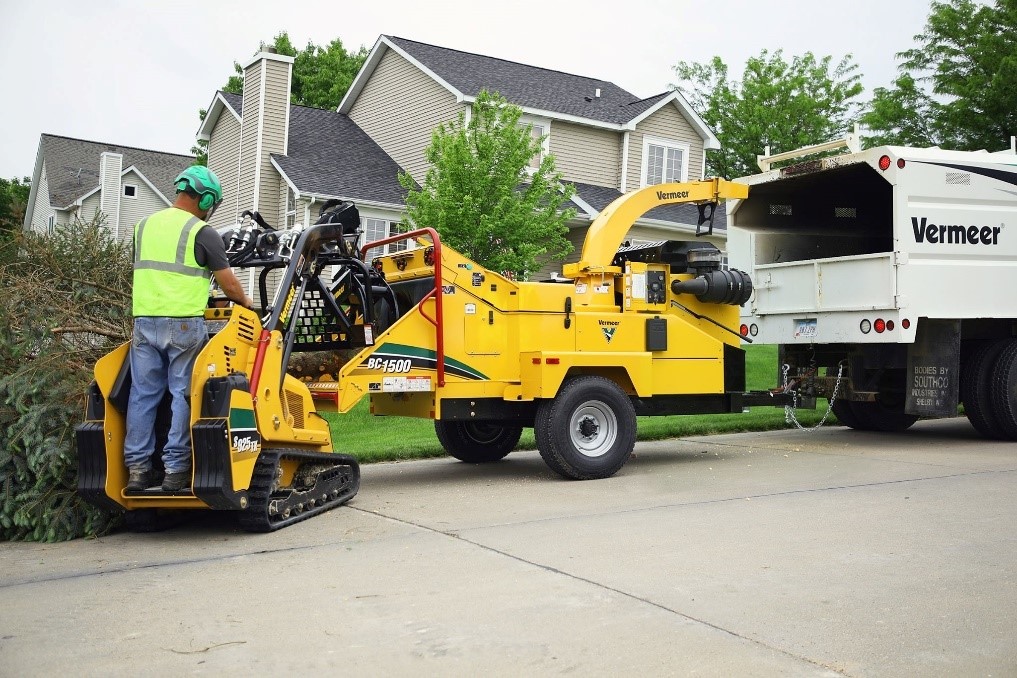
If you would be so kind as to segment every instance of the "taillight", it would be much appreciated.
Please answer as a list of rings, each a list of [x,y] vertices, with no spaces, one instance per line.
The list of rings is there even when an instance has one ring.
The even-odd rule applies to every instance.
[[[900,170],[904,168],[906,164],[905,160],[902,158],[897,160],[897,166]]]
[[[905,318],[901,322],[903,329],[908,330],[910,327],[911,323],[910,323],[909,319]]]
[[[874,324],[874,328],[877,333],[883,333],[886,329],[886,322],[881,318],[875,320]]]
[[[880,170],[885,171],[889,168],[891,164],[891,160],[888,155],[884,155],[879,158],[878,163]]]
[[[745,324],[741,324],[740,329],[740,334],[743,338],[744,337],[748,336],[749,331],[749,327]]]
[[[893,331],[895,326],[895,324],[892,320],[888,320],[886,324],[886,330],[889,331]]]
[[[863,334],[867,334],[871,331],[872,327],[871,322],[867,319],[863,319],[860,323],[860,329]]]

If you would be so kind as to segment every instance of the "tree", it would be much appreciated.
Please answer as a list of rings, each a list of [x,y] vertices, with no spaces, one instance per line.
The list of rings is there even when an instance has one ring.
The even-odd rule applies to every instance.
[[[542,139],[533,137],[532,125],[520,125],[521,108],[510,104],[499,94],[482,91],[474,102],[469,122],[461,112],[456,121],[442,125],[434,131],[425,155],[430,165],[421,189],[406,172],[400,172],[399,181],[407,191],[407,213],[403,226],[434,227],[444,242],[485,267],[524,278],[538,267],[538,258],[564,257],[573,246],[566,238],[567,222],[575,216],[575,208],[563,208],[574,193],[574,186],[563,183],[550,155],[544,156],[532,174],[526,169],[541,150]]]
[[[25,217],[31,186],[31,181],[27,176],[22,179],[15,178],[8,180],[0,178],[0,243],[4,242],[21,228]]]
[[[721,148],[707,153],[707,175],[732,178],[758,172],[756,158],[768,144],[774,154],[829,140],[845,133],[859,106],[855,100],[863,91],[857,66],[849,54],[834,64],[830,55],[818,59],[810,52],[786,62],[781,49],[772,54],[764,49],[759,56],[748,58],[741,81],[730,79],[728,66],[717,56],[707,63],[681,62],[673,68],[679,81],[671,87],[681,92],[714,131],[721,143]]]
[[[298,51],[293,45],[287,32],[283,31],[275,36],[271,44],[278,54],[294,57],[290,98],[292,104],[317,108],[336,109],[363,65],[369,53],[366,47],[362,46],[357,51],[347,50],[340,39],[336,38],[323,48],[309,41],[304,49]],[[234,72],[221,89],[226,93],[243,94],[243,70],[238,62],[234,62]],[[207,142],[199,140],[190,151],[196,155],[198,164],[207,164]],[[199,118],[203,121],[208,112],[202,108],[199,112]],[[267,45],[263,42],[260,49],[264,49]]]
[[[972,0],[952,0],[948,2],[934,1],[923,32],[913,37],[918,45],[899,54],[901,74],[890,87],[876,89],[869,108],[862,120],[873,134],[865,139],[868,144],[937,145],[958,150],[999,149],[1017,129],[1017,0],[996,0],[991,6]]]
[[[131,255],[129,246],[112,238],[101,214],[89,221],[57,226],[51,236],[21,231],[0,248],[0,285],[6,292],[0,296],[0,519],[0,540],[54,541],[106,532],[118,518],[85,504],[76,494],[77,462],[74,428],[82,419],[85,392],[95,360],[131,336]]]

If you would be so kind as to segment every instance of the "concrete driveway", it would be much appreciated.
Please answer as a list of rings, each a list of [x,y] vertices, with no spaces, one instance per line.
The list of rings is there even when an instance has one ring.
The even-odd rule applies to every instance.
[[[348,506],[270,535],[243,534],[221,513],[160,534],[127,534],[54,545],[0,544],[0,675],[109,675],[354,673],[361,675],[620,675],[791,676],[1017,675],[1017,445],[979,439],[964,419],[920,423],[904,435],[862,433],[840,428],[707,437],[638,444],[636,456],[613,479],[570,483],[553,476],[535,452],[517,452],[498,464],[474,467],[447,459],[367,466],[360,493]]]

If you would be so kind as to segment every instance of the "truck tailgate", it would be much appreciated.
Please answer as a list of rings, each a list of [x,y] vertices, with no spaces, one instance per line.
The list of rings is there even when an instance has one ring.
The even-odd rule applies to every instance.
[[[815,313],[827,311],[881,309],[894,308],[896,285],[893,253],[886,252],[771,264],[756,265],[754,278],[755,296],[752,305],[753,312],[760,315],[783,313]]]

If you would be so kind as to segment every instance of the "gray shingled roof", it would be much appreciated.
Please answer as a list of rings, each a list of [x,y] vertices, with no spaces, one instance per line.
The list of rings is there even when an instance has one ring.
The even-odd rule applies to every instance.
[[[645,213],[642,218],[678,223],[695,226],[698,220],[698,208],[691,204],[673,204],[654,208]],[[577,196],[599,211],[603,211],[611,202],[623,194],[619,191],[612,188],[576,182],[572,182],[576,188]],[[726,211],[722,206],[718,206],[714,218],[714,229],[722,230],[726,229]]]
[[[342,197],[401,205],[405,203],[405,190],[399,185],[397,177],[400,167],[361,129],[348,116],[329,110],[291,105],[288,155],[272,154],[273,158],[300,193]],[[242,114],[242,96],[221,92],[230,106]]]
[[[194,157],[46,134],[41,134],[41,141],[43,158],[46,168],[49,191],[49,204],[55,207],[65,207],[99,186],[100,156],[104,151],[123,154],[123,169],[133,165],[161,192],[169,199],[174,193],[172,181],[178,173],[195,161]]]
[[[667,92],[645,99],[640,99],[609,81],[570,74],[390,36],[385,37],[433,72],[443,80],[467,96],[477,96],[482,89],[497,91],[515,105],[615,124],[628,123],[671,93]],[[601,91],[600,99],[594,96],[598,87]]]

